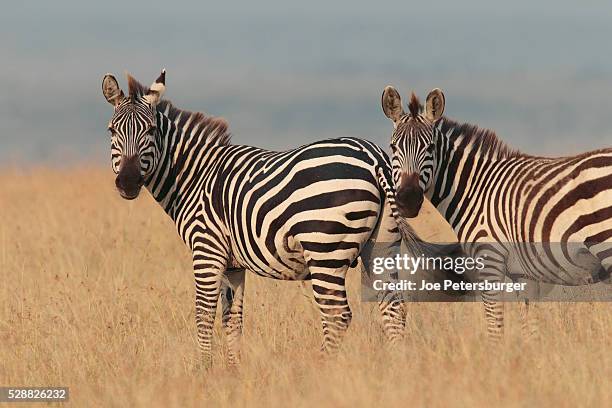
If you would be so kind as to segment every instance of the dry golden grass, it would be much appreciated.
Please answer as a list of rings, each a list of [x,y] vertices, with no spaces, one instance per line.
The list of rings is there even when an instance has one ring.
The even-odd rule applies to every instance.
[[[499,406],[611,406],[612,350],[612,304],[543,304],[538,309],[542,342],[528,345],[521,339],[518,306],[508,304],[506,347],[494,353],[487,350],[481,304],[410,304],[406,343],[394,353],[386,350],[375,305],[359,303],[357,277],[354,273],[350,285],[354,320],[339,356],[330,362],[319,361],[320,325],[308,288],[293,282],[277,282],[248,275],[247,282],[243,363],[237,371],[224,367],[224,340],[219,329],[215,334],[216,350],[214,367],[208,371],[195,370],[197,353],[193,307],[193,290],[189,255],[176,234],[170,221],[146,193],[134,203],[121,200],[113,189],[111,170],[82,168],[66,170],[4,171],[0,177],[0,385],[42,386],[47,385],[70,386],[72,407],[157,406],[280,406]]]

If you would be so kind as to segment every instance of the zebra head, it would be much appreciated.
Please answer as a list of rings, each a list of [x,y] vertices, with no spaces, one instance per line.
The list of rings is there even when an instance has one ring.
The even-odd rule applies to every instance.
[[[395,88],[387,85],[382,95],[382,107],[385,114],[393,123],[394,129],[391,142],[393,179],[396,190],[398,208],[402,216],[411,218],[418,215],[424,199],[424,193],[430,186],[434,169],[436,134],[438,130],[436,123],[442,116],[445,104],[444,94],[437,88],[431,91],[427,97],[424,111],[416,95],[412,93],[408,107],[409,113],[404,112],[400,95]]]
[[[156,142],[157,128],[156,107],[165,89],[165,69],[149,89],[144,87],[128,74],[129,96],[125,96],[114,76],[110,74],[105,75],[102,82],[102,88],[105,98],[114,108],[114,112],[108,126],[111,136],[111,165],[116,177],[115,184],[120,194],[123,198],[131,200],[136,198],[147,177],[151,175],[155,169],[160,155]]]

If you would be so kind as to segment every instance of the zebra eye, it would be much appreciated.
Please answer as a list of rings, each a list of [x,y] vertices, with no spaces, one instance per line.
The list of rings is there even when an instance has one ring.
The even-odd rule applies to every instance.
[[[147,131],[146,133],[149,135],[154,135],[157,129],[155,126],[150,126]]]

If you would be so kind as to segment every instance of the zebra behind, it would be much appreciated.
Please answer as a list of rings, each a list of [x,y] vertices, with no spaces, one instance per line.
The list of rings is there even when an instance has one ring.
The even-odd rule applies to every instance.
[[[179,109],[161,97],[165,89],[165,70],[149,89],[128,75],[129,92],[126,97],[114,77],[108,73],[103,80],[103,94],[115,110],[108,126],[111,135],[112,170],[117,174],[116,186],[123,199],[135,199],[143,185],[173,220],[180,236],[193,253],[197,334],[200,348],[205,362],[210,362],[213,323],[218,299],[226,278],[226,269],[232,265],[240,268],[233,277],[243,291],[244,268],[262,276],[287,280],[311,280],[315,299],[320,311],[323,329],[322,351],[330,352],[336,349],[351,320],[345,285],[346,271],[356,260],[371,238],[385,243],[387,252],[397,250],[401,240],[396,218],[389,159],[382,150],[370,142],[349,138],[322,141],[285,152],[273,152],[249,146],[232,145],[225,120]],[[393,344],[403,337],[404,313],[398,294],[382,293],[379,302],[385,334]],[[237,306],[231,296],[224,296],[224,323],[236,320],[232,326],[240,326],[242,296]],[[402,229],[411,244],[419,240],[405,224]],[[237,360],[236,350],[231,355]]]
[[[435,89],[428,95],[424,109],[413,92],[408,106],[409,113],[403,111],[400,95],[393,87],[386,87],[382,96],[382,109],[395,126],[391,142],[393,177],[400,213],[408,217],[417,216],[424,196],[428,197],[454,229],[466,252],[472,256],[486,255],[486,266],[479,278],[502,282],[506,276],[523,277],[536,281],[567,285],[587,284],[608,278],[612,269],[612,147],[568,157],[554,158],[532,156],[510,148],[491,131],[467,124],[461,124],[442,116],[445,108],[445,97],[441,90]],[[503,335],[503,303],[498,302],[500,292],[485,290],[482,294],[490,339],[497,340]],[[508,246],[497,243],[539,243],[544,250],[538,256],[527,250],[509,253]],[[563,249],[556,252],[550,248],[553,243]]]

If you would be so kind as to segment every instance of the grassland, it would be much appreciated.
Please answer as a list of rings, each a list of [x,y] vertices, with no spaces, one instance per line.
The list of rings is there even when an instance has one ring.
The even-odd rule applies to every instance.
[[[351,274],[350,289],[354,320],[339,356],[330,362],[319,360],[320,324],[308,287],[295,282],[276,282],[248,275],[243,363],[237,370],[224,367],[225,343],[219,329],[215,334],[216,350],[214,367],[207,371],[198,370],[189,254],[176,235],[172,223],[146,193],[134,203],[121,200],[114,190],[111,170],[88,168],[58,170],[2,171],[0,182],[0,385],[61,385],[70,387],[70,406],[89,407],[157,406],[161,407],[218,406],[312,407],[385,406],[560,406],[612,406],[612,304],[543,304],[538,307],[541,341],[525,342],[521,337],[518,305],[507,304],[507,335],[504,347],[491,353],[487,348],[481,304],[409,304],[406,343],[392,353],[385,348],[376,307],[359,302],[358,274]]]

